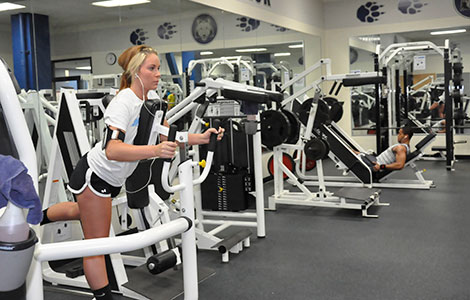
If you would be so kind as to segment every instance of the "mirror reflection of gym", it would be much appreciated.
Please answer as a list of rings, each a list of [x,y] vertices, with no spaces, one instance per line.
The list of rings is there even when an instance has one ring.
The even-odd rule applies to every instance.
[[[412,53],[397,56],[394,67],[399,73],[399,81],[391,89],[399,94],[396,98],[400,103],[402,110],[401,114],[394,113],[395,126],[404,125],[410,117],[417,118],[424,126],[432,127],[434,131],[442,133],[445,131],[443,123],[444,117],[444,61],[443,56],[435,51],[427,50],[420,53]],[[442,48],[448,38],[451,51],[462,58],[464,62],[470,51],[470,37],[468,33],[452,35],[442,37],[430,35],[430,30],[424,31],[354,37],[350,38],[350,72],[369,71],[374,71],[374,56],[378,44],[383,49],[393,43],[399,43],[428,41]],[[359,135],[374,134],[376,122],[375,105],[375,88],[370,85],[351,89],[351,106],[353,135]],[[462,109],[458,111],[456,125],[465,126],[465,117],[468,113],[468,99],[463,101]],[[460,91],[462,95],[468,94],[467,90],[470,83],[470,73],[463,71],[463,87]],[[456,130],[457,134],[467,133],[468,129],[463,128]],[[383,102],[382,111],[387,110]],[[385,128],[389,124],[380,124]],[[407,84],[404,88],[405,79]],[[450,58],[454,60],[459,58]],[[405,109],[407,114],[405,118]]]

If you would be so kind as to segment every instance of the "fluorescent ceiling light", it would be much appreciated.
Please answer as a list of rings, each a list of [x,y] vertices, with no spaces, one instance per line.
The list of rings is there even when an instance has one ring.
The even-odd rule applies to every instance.
[[[441,35],[450,34],[461,33],[466,32],[466,29],[454,29],[456,30],[452,30],[438,31],[430,32],[431,35]]]
[[[142,4],[151,2],[149,1],[151,0],[110,0],[106,1],[103,1],[93,2],[92,5],[104,7],[110,7],[125,6]]]
[[[358,39],[365,42],[378,42],[380,41],[380,37],[366,36],[364,37],[359,37]]]
[[[91,70],[91,66],[83,66],[79,67],[76,67],[76,69],[81,70]]]
[[[274,53],[274,56],[277,57],[285,56],[289,56],[292,54],[289,52],[286,52],[282,53]]]
[[[211,51],[204,51],[200,52],[200,55],[211,55],[214,53]]]
[[[235,51],[240,53],[249,52],[260,52],[267,51],[267,48],[253,48],[249,49],[236,49]]]
[[[303,44],[296,44],[294,45],[290,45],[287,47],[293,49],[298,48],[303,48]]]
[[[17,4],[6,2],[2,2],[4,3],[0,3],[0,11],[3,11],[12,10],[25,8],[25,6]]]

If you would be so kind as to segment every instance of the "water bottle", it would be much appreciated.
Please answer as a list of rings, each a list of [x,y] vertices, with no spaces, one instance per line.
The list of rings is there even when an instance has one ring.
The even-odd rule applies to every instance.
[[[6,209],[3,214],[0,218],[0,241],[9,243],[25,241],[28,237],[29,233],[29,226],[26,221],[24,216],[23,209],[18,207],[10,202],[8,202]]]

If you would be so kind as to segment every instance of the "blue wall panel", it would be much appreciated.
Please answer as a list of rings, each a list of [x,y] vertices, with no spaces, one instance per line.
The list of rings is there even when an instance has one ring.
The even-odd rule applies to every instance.
[[[24,13],[11,16],[12,40],[14,71],[16,77],[21,88],[27,90],[32,89],[36,90],[43,89],[50,89],[52,77],[51,74],[50,40],[48,16],[36,14]]]

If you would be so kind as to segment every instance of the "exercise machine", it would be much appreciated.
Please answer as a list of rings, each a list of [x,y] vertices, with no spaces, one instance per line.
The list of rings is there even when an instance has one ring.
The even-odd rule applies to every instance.
[[[196,256],[194,235],[190,229],[194,226],[194,221],[189,214],[158,227],[153,228],[143,232],[124,236],[57,243],[43,244],[41,240],[35,247],[33,259],[26,286],[26,299],[43,299],[43,280],[42,263],[50,260],[63,259],[123,252],[137,249],[151,245],[175,235],[182,234],[182,239],[186,249],[183,253],[185,299],[198,299]],[[4,65],[0,63],[0,82],[2,86],[0,96],[2,111],[1,118],[9,132],[4,136],[9,137],[8,148],[4,151],[20,158],[28,168],[36,189],[38,176],[33,144],[29,135],[27,126],[16,95],[15,90]],[[192,172],[186,172],[190,175],[180,179],[179,189],[186,191],[192,189]],[[193,208],[192,198],[184,198],[181,203],[185,211],[191,212]],[[10,277],[21,270],[12,270],[5,275]],[[34,227],[35,231],[31,231],[30,236],[41,229]],[[24,260],[24,257],[16,256],[16,259]],[[205,179],[201,177],[196,182],[201,182]],[[164,182],[168,178],[162,178]],[[207,159],[211,160],[210,154]]]
[[[241,227],[256,228],[258,239],[266,236],[265,226],[263,185],[261,160],[261,135],[259,131],[259,114],[257,108],[253,115],[246,116],[244,128],[249,131],[253,141],[254,169],[254,180],[256,204],[255,212],[245,211],[234,212],[225,210],[211,211],[203,209],[201,192],[200,188],[196,187],[195,194],[197,227],[196,232],[199,249],[218,251],[222,254],[222,262],[229,262],[229,253],[237,253],[244,247],[249,246],[249,237],[251,233],[243,229],[227,236],[222,232],[232,227]],[[194,117],[188,130],[190,133],[199,131],[205,119],[212,119],[220,115],[208,117],[206,113],[211,105],[220,105],[221,98],[253,103],[257,105],[280,100],[282,96],[278,93],[247,85],[218,78],[217,80],[205,77],[188,96],[188,97],[168,112],[166,116],[169,124],[173,124],[190,111],[195,111]],[[199,148],[194,146],[194,158],[198,161],[199,153]],[[217,226],[209,231],[208,226]],[[220,196],[224,190],[221,184],[222,189]],[[199,170],[195,169],[196,175]]]

